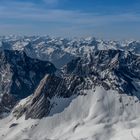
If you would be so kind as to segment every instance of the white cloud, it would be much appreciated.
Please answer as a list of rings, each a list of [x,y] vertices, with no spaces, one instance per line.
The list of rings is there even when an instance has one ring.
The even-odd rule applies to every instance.
[[[54,4],[58,3],[59,0],[43,0],[45,3],[50,4]]]
[[[0,6],[0,19],[6,19],[21,20],[27,21],[28,24],[28,21],[46,22],[58,22],[70,24],[77,24],[82,25],[84,24],[88,26],[89,25],[99,25],[110,24],[116,22],[116,23],[123,22],[140,22],[140,15],[138,14],[129,13],[125,14],[126,13],[122,14],[101,15],[94,13],[95,14],[78,11],[65,10],[57,9],[53,9],[47,10],[43,9],[39,9],[30,5],[28,6],[25,7],[27,8],[22,7],[18,8],[18,7],[13,9]]]
[[[66,1],[68,0],[41,0],[47,5],[45,6],[52,7],[56,7],[60,4],[61,4]]]
[[[28,21],[46,22],[58,22],[70,24],[75,24],[84,25],[82,24],[89,25],[99,25],[110,24],[116,22],[140,22],[140,14],[132,13],[111,14],[109,14],[101,15],[97,13],[88,12],[84,12],[76,10],[71,10],[53,9],[48,9],[42,8],[37,5],[30,2],[22,3],[24,2],[17,2],[15,1],[11,3],[6,5],[0,5],[0,22],[2,18],[3,19],[7,19],[19,20],[23,20],[27,22],[28,24]],[[42,0],[45,1],[47,3],[56,3],[61,0]]]
[[[101,32],[110,32],[111,35],[111,31],[113,27],[115,33],[116,32],[120,32],[123,34],[125,34],[121,31],[123,27],[128,35],[128,31],[129,31],[133,29],[135,32],[133,25],[131,27],[133,28],[128,30],[124,28],[124,24],[121,28],[121,23],[125,23],[132,22],[136,22],[140,23],[140,16],[139,14],[131,13],[111,14],[101,15],[97,13],[88,12],[84,12],[76,10],[71,10],[53,9],[49,9],[41,8],[35,4],[29,2],[25,3],[15,2],[11,4],[1,5],[0,6],[0,28],[1,32],[14,32],[34,33],[36,32],[44,34],[46,31],[46,33],[55,34],[64,34],[69,33],[70,35],[74,34],[76,37],[76,35],[85,34],[92,34],[92,32],[94,32],[102,34]],[[57,3],[59,2],[55,0],[51,3]],[[48,4],[50,0],[46,0]]]

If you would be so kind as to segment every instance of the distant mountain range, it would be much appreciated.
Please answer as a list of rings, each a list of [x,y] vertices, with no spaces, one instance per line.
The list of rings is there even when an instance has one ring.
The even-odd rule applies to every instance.
[[[55,64],[55,66],[59,68],[66,64],[72,59],[78,56],[81,57],[85,56],[91,52],[93,52],[97,50],[106,50],[110,49],[117,50],[129,51],[135,54],[140,54],[140,41],[134,41],[136,40],[130,41],[106,41],[94,38],[95,37],[84,38],[78,39],[54,38],[47,36],[39,37],[41,36],[33,36],[29,37],[23,36],[24,37],[16,36],[3,36],[5,37],[0,37],[0,48],[2,49],[13,50],[24,51],[28,56],[33,58],[37,58],[41,60],[45,60],[50,61]]]
[[[11,36],[5,37],[0,37],[0,98],[0,139],[3,140],[71,140],[121,140],[125,139],[132,140],[139,138],[140,120],[140,41],[126,41],[122,42],[114,41],[104,41],[92,37],[88,38],[74,39],[56,38],[52,38],[48,36],[37,36],[27,37]]]

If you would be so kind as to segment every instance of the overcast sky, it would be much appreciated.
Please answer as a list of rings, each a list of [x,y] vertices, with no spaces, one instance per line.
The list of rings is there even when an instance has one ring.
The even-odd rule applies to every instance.
[[[24,35],[44,35],[59,36],[72,37],[79,36],[77,37],[86,36],[95,36],[100,38],[111,39],[140,39],[140,0],[0,0],[0,35],[7,35],[11,34]]]

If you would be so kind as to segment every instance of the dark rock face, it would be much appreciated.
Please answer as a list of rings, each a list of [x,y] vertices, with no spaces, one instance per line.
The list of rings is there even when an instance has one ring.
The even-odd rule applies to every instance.
[[[53,106],[52,101],[53,97],[62,98],[68,98],[72,96],[85,95],[84,90],[93,89],[97,86],[103,86],[107,90],[112,89],[117,91],[122,94],[127,94],[131,96],[135,95],[140,99],[140,57],[131,53],[139,54],[140,50],[140,43],[136,41],[129,43],[124,47],[121,43],[115,42],[106,42],[100,40],[96,40],[95,38],[75,40],[70,40],[57,38],[43,37],[32,37],[6,38],[0,39],[1,42],[0,47],[0,114],[10,112],[18,101],[27,97],[27,95],[31,97],[22,105],[17,107],[19,108],[14,109],[14,115],[18,118],[24,114],[25,114],[27,120],[28,118],[39,119],[49,114]],[[33,58],[38,58],[42,60],[49,60],[59,67],[67,63],[62,69],[59,76],[55,73],[56,69],[53,64],[47,61],[41,61]],[[19,50],[17,51],[11,51],[13,50]]]
[[[30,103],[22,109],[21,110],[25,110],[26,118],[26,119],[31,118],[35,119],[40,118],[41,118],[48,115],[50,111],[52,106],[50,102],[53,97],[55,96],[59,97],[68,98],[72,96],[73,95],[80,95],[82,90],[94,88],[96,86],[102,86],[107,90],[111,89],[118,90],[118,92],[131,95],[135,95],[139,98],[140,98],[140,94],[135,94],[140,86],[136,87],[135,86],[135,79],[139,80],[140,82],[140,57],[132,54],[131,53],[125,54],[121,51],[117,50],[110,50],[104,51],[106,50],[102,51],[97,51],[85,58],[78,58],[74,60],[73,60],[65,66],[62,70],[63,74],[59,77],[55,75],[46,75],[39,85],[30,101]],[[15,113],[20,114],[21,114],[20,109]]]
[[[14,111],[14,115],[18,118],[19,117],[24,113],[25,113],[25,117],[26,119],[30,118],[35,119],[39,119],[48,115],[52,107],[52,105],[50,102],[51,99],[55,96],[59,97],[68,98],[79,93],[80,90],[83,89],[84,82],[82,78],[81,77],[73,76],[65,77],[61,78],[54,75],[46,75],[42,80],[39,85],[34,94],[30,100],[29,103],[24,106],[16,108]]]
[[[140,57],[132,54],[130,52],[126,54],[125,52],[118,50],[106,50],[102,51],[96,51],[88,56],[89,57],[79,58],[75,59],[62,68],[62,72],[59,76],[47,74],[42,80],[34,93],[31,97],[26,104],[15,109],[14,114],[17,118],[25,113],[26,119],[31,118],[36,119],[44,117],[48,115],[52,108],[51,99],[54,97],[58,97],[68,98],[74,95],[76,96],[81,95],[83,90],[93,89],[97,86],[103,86],[107,90],[111,89],[116,90],[121,94],[127,94],[132,96],[135,95],[140,99],[140,92],[139,94],[140,85],[137,83],[140,83]]]
[[[26,111],[26,119],[31,118],[41,118],[47,115],[49,111],[50,103],[49,98],[48,100],[49,96],[49,93],[52,93],[50,94],[54,93],[56,87],[58,83],[59,82],[51,79],[54,79],[50,76],[46,75],[40,83],[38,87],[35,92],[30,104],[27,106]],[[46,90],[50,87],[48,86],[52,86],[52,88],[49,89],[51,90]],[[50,84],[48,83],[51,82],[54,81],[54,83]],[[53,85],[55,86],[53,87],[52,85]]]
[[[108,89],[116,89],[120,91],[131,95],[132,94],[136,91],[137,91],[137,88],[135,86],[135,79],[140,80],[140,56],[134,55],[130,52],[129,51],[126,55],[125,52],[118,50],[103,50],[101,51],[95,51],[94,53],[90,54],[88,58],[78,58],[74,60],[73,60],[65,66],[63,70],[65,74],[74,74],[85,77],[90,77],[90,78],[96,86],[101,85],[105,88]]]
[[[36,59],[32,59],[27,56],[26,55],[24,52],[13,51],[7,50],[2,50],[4,51],[0,51],[0,94],[1,98],[0,105],[0,114],[4,111],[10,111],[16,103],[17,101],[22,99],[32,94],[38,85],[40,81],[46,74],[46,73],[53,74],[56,70],[55,66],[51,63],[47,61],[41,61]]]
[[[10,128],[14,127],[18,125],[18,123],[14,123],[10,125],[9,128]]]

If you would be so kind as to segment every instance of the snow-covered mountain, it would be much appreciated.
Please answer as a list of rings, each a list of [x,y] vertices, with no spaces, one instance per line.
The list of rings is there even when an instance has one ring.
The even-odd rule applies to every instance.
[[[24,52],[15,51],[11,50],[1,50],[0,53],[0,116],[10,111],[17,102],[18,101],[32,94],[38,85],[40,81],[46,74],[47,73],[51,74],[55,72],[56,70],[55,66],[51,63],[47,61],[43,61],[29,58]]]
[[[132,140],[139,139],[140,119],[140,45],[139,41],[127,41],[123,42],[98,40],[94,38],[78,39],[72,39],[52,38],[47,36],[41,37],[21,37],[12,36],[8,37],[1,37],[1,46],[0,59],[2,75],[0,76],[4,76],[1,81],[2,89],[0,94],[3,98],[5,94],[13,97],[18,97],[18,100],[11,100],[5,103],[10,106],[9,111],[11,111],[9,115],[0,120],[0,139],[3,140],[80,140],[124,140],[122,139]],[[13,88],[7,83],[16,83]],[[57,64],[58,69],[51,63]],[[2,103],[1,106],[7,109]],[[32,70],[34,74],[29,74]],[[25,87],[22,85],[26,82]],[[10,102],[13,102],[12,107]]]
[[[30,36],[32,37],[24,36],[23,37],[17,36],[3,36],[5,37],[0,37],[0,48],[3,49],[18,50],[23,51],[29,56],[33,58],[38,58],[38,59],[51,61],[55,66],[59,68],[66,64],[71,60],[77,56],[82,57],[90,52],[92,52],[96,50],[98,50],[119,49],[126,51],[130,51],[134,53],[135,54],[140,54],[140,41],[114,41],[106,41],[92,37],[86,38],[82,38],[76,39],[78,38],[71,39],[61,38],[57,38],[46,36],[41,36],[43,37],[37,36]]]

